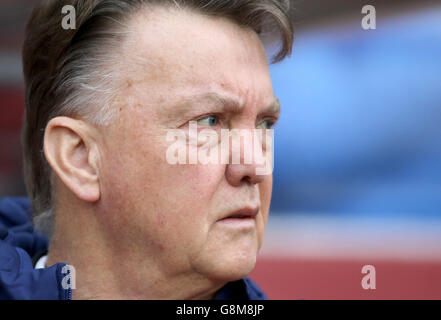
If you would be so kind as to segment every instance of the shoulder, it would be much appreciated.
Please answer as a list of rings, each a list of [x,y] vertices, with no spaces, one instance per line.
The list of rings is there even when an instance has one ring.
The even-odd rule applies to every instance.
[[[30,208],[29,199],[22,197],[9,197],[5,198],[0,198],[0,226],[3,226],[4,228],[8,228],[29,223],[31,214],[30,213]]]
[[[64,264],[60,263],[48,268],[36,270],[33,265],[32,257],[48,248],[48,241],[44,236],[34,232],[32,224],[30,207],[28,199],[24,198],[0,198],[0,300],[9,299],[68,299],[68,290],[64,290],[61,285],[61,281],[64,276],[62,268]]]

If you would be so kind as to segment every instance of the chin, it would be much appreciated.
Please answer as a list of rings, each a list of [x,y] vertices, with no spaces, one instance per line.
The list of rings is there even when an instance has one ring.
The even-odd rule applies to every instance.
[[[242,257],[231,263],[229,268],[226,272],[228,280],[231,281],[238,280],[249,275],[253,270],[255,268],[256,262],[256,255],[248,257]]]
[[[248,250],[235,248],[236,249],[226,251],[221,254],[216,255],[216,261],[212,264],[212,268],[210,268],[210,276],[215,279],[228,282],[238,280],[250,274],[253,270],[256,264],[257,254],[257,249],[252,249],[248,248]]]

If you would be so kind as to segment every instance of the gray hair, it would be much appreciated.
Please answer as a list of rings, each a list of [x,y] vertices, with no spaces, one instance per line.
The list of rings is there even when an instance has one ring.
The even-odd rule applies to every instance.
[[[41,0],[32,12],[26,28],[26,37],[23,48],[23,67],[25,82],[25,101],[26,107],[22,135],[24,166],[24,178],[34,214],[35,228],[50,237],[54,227],[52,174],[43,152],[43,142],[45,128],[50,119],[59,116],[75,116],[82,117],[98,125],[105,125],[114,117],[111,103],[118,91],[115,74],[117,68],[110,62],[111,57],[108,48],[117,48],[127,33],[125,22],[139,9],[150,5],[169,6],[190,9],[202,14],[227,18],[240,25],[250,27],[261,36],[267,32],[278,31],[281,47],[271,61],[278,62],[291,53],[293,38],[293,29],[289,16],[289,0],[283,0],[49,0]],[[76,28],[72,30],[61,30],[62,8],[66,5],[72,5],[76,10]]]

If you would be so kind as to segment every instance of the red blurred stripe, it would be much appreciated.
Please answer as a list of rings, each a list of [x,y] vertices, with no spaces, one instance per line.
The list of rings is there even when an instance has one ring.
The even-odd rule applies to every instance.
[[[270,299],[441,299],[441,262],[404,261],[370,260],[363,261],[339,260],[280,258],[270,258],[260,257],[251,276],[266,293]],[[361,280],[365,275],[361,273],[362,265],[372,264],[376,270],[376,290],[364,290],[361,285]]]

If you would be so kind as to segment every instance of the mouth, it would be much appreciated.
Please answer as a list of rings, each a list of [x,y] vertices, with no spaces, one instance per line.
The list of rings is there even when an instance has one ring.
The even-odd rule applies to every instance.
[[[254,208],[246,207],[230,213],[226,216],[217,221],[223,224],[234,227],[239,227],[246,228],[255,226],[255,218],[259,211],[259,207]]]

